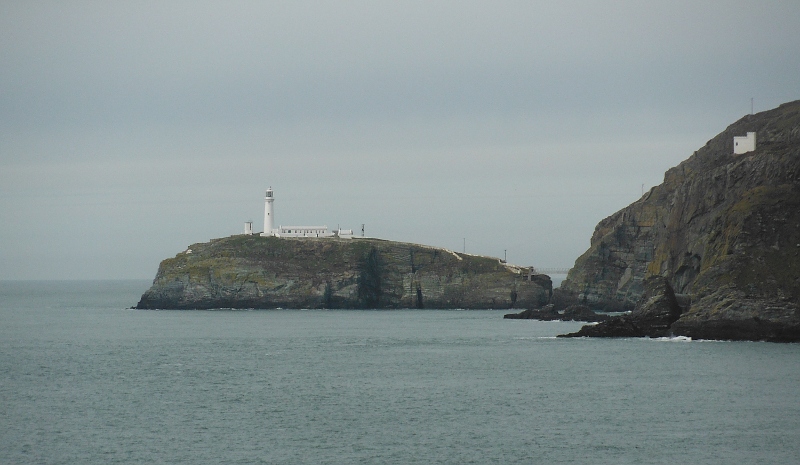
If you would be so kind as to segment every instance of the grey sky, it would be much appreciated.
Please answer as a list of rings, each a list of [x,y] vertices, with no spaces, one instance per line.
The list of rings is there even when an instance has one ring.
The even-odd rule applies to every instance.
[[[152,278],[159,262],[195,242],[240,233],[247,219],[262,227],[264,189],[274,187],[277,224],[319,224],[366,229],[368,235],[462,250],[465,238],[467,252],[499,256],[507,249],[510,262],[543,267],[570,266],[588,245],[595,224],[661,182],[664,173],[749,110],[752,96],[757,112],[800,97],[800,3],[793,1],[671,2],[522,1],[516,2],[419,1],[255,2],[2,2],[0,15],[0,279]]]

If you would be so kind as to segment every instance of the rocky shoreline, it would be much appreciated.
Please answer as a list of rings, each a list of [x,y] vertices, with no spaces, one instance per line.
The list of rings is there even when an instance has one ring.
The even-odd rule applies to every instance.
[[[672,335],[671,325],[679,319],[684,310],[679,304],[671,287],[665,278],[658,276],[652,276],[645,281],[645,291],[635,309],[629,314],[610,318],[596,325],[582,327],[578,332],[562,335],[558,337],[664,337]]]

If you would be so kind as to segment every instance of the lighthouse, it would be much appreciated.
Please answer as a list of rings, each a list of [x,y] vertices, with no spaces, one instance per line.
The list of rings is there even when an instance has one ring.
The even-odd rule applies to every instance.
[[[274,227],[274,213],[273,209],[274,195],[272,188],[270,187],[266,190],[265,199],[264,222],[264,231],[261,236],[275,237],[308,238],[330,238],[332,237],[349,239],[353,237],[353,230],[348,230],[338,229],[334,231],[330,231],[327,226],[284,226]],[[245,234],[251,234],[251,229],[248,229],[248,223],[246,223],[245,230]]]
[[[265,199],[264,229],[263,236],[272,236],[274,227],[274,219],[273,204],[274,200],[273,191],[271,187],[266,190]]]

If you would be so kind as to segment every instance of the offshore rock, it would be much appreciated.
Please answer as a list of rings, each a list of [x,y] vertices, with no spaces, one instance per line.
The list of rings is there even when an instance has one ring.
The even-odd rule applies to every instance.
[[[561,316],[555,308],[553,304],[548,304],[540,308],[532,308],[521,311],[523,312],[506,314],[504,316],[505,319],[531,319],[545,321],[561,320]]]
[[[672,288],[666,279],[660,276],[654,276],[646,279],[644,285],[645,291],[633,312],[629,315],[617,316],[593,326],[584,326],[578,332],[560,336],[561,337],[663,337],[671,335],[670,326],[681,316],[682,310]]]
[[[587,306],[581,305],[572,305],[568,307],[562,312],[558,312],[554,304],[548,304],[541,308],[537,309],[528,309],[518,313],[514,313],[503,315],[507,319],[531,319],[543,321],[573,321],[596,322],[603,321],[609,318],[607,315],[596,313]]]
[[[489,309],[541,307],[549,301],[552,291],[551,279],[545,275],[527,275],[522,268],[504,264],[499,259],[462,254],[439,248],[374,239],[285,238],[238,235],[193,245],[173,258],[162,261],[151,288],[144,293],[136,308],[143,309],[274,308],[440,308]]]
[[[563,321],[574,321],[597,322],[608,320],[609,315],[597,313],[589,307],[585,305],[570,305],[563,311],[562,318]]]
[[[663,276],[688,307],[670,327],[674,334],[702,338],[752,340],[800,341],[800,100],[764,112],[746,116],[733,124],[676,167],[667,171],[662,184],[653,188],[637,201],[600,222],[594,232],[589,249],[578,259],[552,300],[558,308],[579,302],[598,310],[617,311],[632,310],[644,292],[645,277],[654,275]],[[756,150],[745,154],[733,155],[733,136],[741,136],[756,131]]]

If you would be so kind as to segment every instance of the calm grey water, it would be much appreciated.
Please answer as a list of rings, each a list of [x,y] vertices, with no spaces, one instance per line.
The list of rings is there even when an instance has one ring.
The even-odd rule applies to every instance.
[[[581,324],[502,319],[501,311],[139,311],[125,309],[135,304],[148,282],[0,282],[0,464],[210,463],[399,463],[539,463],[634,464],[657,463],[725,464],[738,463],[800,463],[800,345],[669,340],[559,340],[552,336],[577,329]]]

